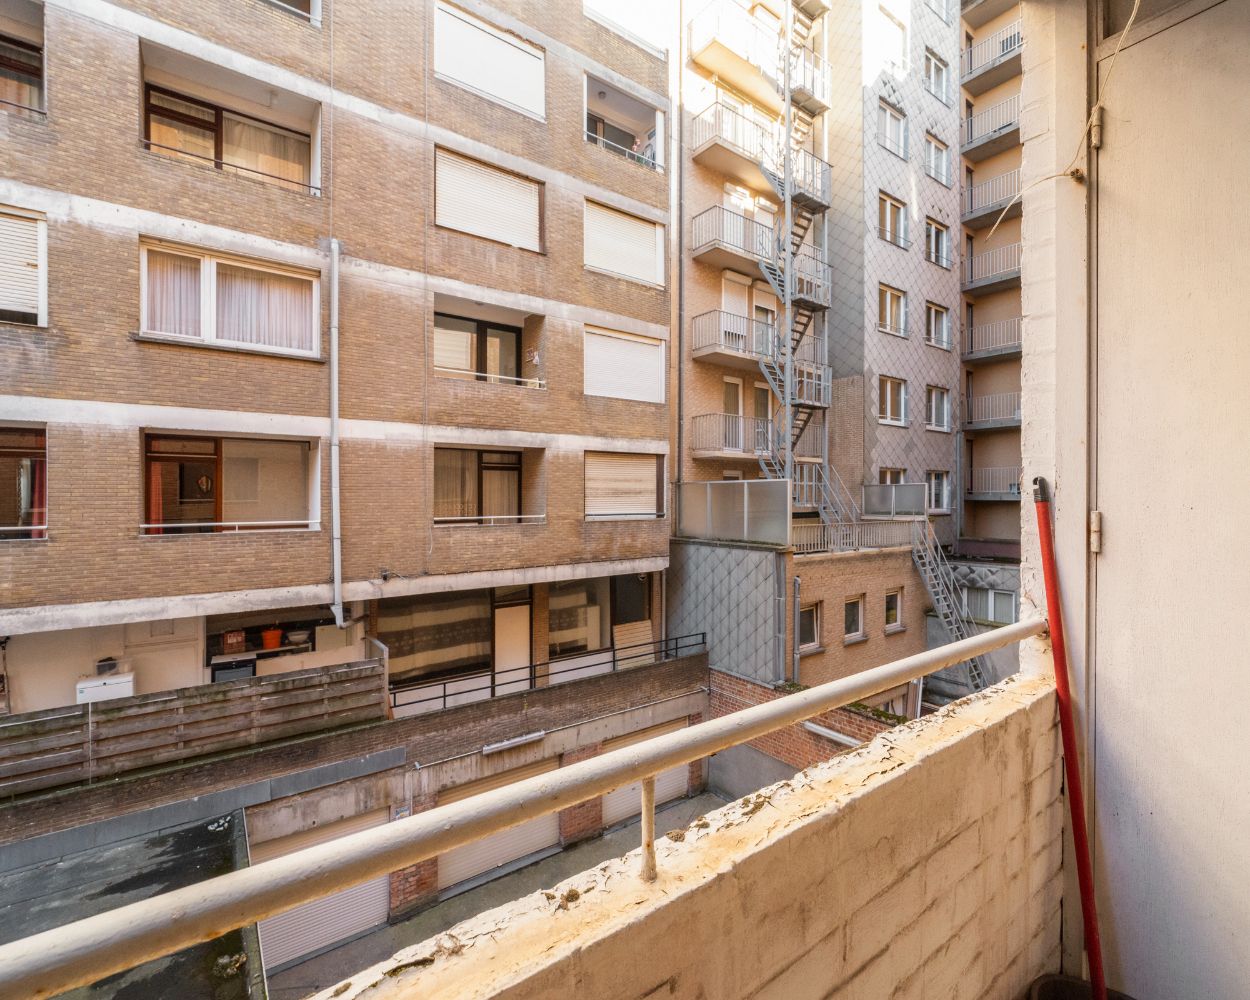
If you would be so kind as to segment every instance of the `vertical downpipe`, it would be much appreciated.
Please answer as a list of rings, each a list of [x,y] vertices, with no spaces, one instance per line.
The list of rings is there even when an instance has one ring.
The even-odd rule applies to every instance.
[[[792,653],[792,674],[791,679],[796,685],[800,683],[800,652],[801,592],[801,578],[796,574],[793,579],[793,630]]]
[[[794,417],[792,403],[794,392],[794,374],[792,334],[793,319],[794,263],[792,240],[793,217],[792,132],[792,103],[791,86],[793,9],[791,3],[787,1],[783,51],[784,129],[783,168],[784,172],[783,255],[783,287],[784,291],[782,353],[784,364],[783,390],[785,394],[784,401],[784,476],[790,483],[792,497],[794,492],[794,467],[793,444]]]
[[[336,237],[330,240],[330,349],[329,367],[330,389],[330,462],[333,595],[331,609],[338,627],[345,628],[342,594],[342,560],[340,476],[339,379],[339,279],[340,245]]]

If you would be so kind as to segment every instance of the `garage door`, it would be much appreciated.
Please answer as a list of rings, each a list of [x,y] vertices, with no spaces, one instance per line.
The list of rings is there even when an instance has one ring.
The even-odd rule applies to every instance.
[[[450,887],[544,849],[560,845],[558,812],[527,821],[509,829],[501,831],[441,855],[438,860],[438,885],[440,889]],[[515,769],[444,791],[438,797],[439,806],[457,801],[556,769],[557,761],[553,758]]]
[[[641,783],[635,783],[603,795],[603,821],[605,827],[619,823],[639,814],[641,806]],[[688,765],[681,765],[659,773],[656,777],[656,805],[688,794]],[[687,723],[685,719],[679,719],[607,741],[603,745],[603,752],[620,748],[685,728]]]
[[[258,924],[264,969],[269,972],[334,946],[386,923],[389,910],[389,876],[383,876],[345,890],[300,906]],[[388,822],[388,809],[382,809],[285,837],[249,846],[251,861],[256,864]]]

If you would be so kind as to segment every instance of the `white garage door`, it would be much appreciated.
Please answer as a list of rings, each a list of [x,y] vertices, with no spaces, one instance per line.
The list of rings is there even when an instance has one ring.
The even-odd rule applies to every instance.
[[[345,890],[300,906],[258,924],[263,964],[267,972],[327,949],[386,923],[389,911],[389,876],[383,876]],[[386,808],[284,837],[250,846],[251,862],[256,864],[385,823],[389,816]]]
[[[553,813],[496,833],[441,855],[438,860],[438,887],[444,889],[549,847],[558,846],[560,842],[558,813]],[[549,759],[440,792],[438,805],[458,801],[527,778],[556,769],[559,763],[554,759]]]
[[[635,783],[605,794],[603,798],[603,822],[605,827],[619,823],[638,814],[641,807],[641,783]],[[681,765],[659,773],[656,777],[656,805],[688,794],[688,765]],[[684,718],[604,742],[603,753],[685,728],[687,723]]]

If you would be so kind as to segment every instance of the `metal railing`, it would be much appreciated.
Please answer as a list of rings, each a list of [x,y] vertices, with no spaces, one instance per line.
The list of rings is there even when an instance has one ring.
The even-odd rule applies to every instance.
[[[15,538],[25,538],[41,540],[46,539],[48,526],[45,522],[37,524],[0,526],[0,540],[11,540]],[[42,518],[42,510],[39,514]]]
[[[980,351],[1018,347],[1022,345],[1022,317],[1014,317],[989,323],[975,325],[969,329],[965,352],[972,353]]]
[[[1014,198],[1020,191],[1020,167],[983,182],[976,183],[965,191],[965,213],[971,213]]]
[[[809,195],[823,204],[828,204],[831,196],[831,165],[807,150],[797,149],[792,151],[792,181],[796,190],[800,193]]]
[[[714,139],[734,147],[752,160],[775,168],[781,141],[778,131],[775,127],[768,127],[748,117],[737,109],[718,101],[710,105],[692,119],[692,143],[696,148]]]
[[[3,99],[0,99],[0,108],[22,116],[38,119],[46,118],[46,111],[42,108],[27,105]]]
[[[434,369],[436,373],[457,377],[464,381],[474,381],[491,384],[504,384],[527,388],[546,389],[546,380],[539,378],[527,378],[497,374],[489,374],[470,369],[455,368],[435,365]]]
[[[264,530],[315,530],[320,528],[320,521],[304,519],[299,520],[247,521],[217,522],[189,521],[177,521],[139,524],[142,534],[154,536]]]
[[[884,241],[892,244],[905,250],[909,249],[913,242],[902,235],[902,231],[892,228],[878,227],[877,231],[880,239]]]
[[[1009,494],[1018,497],[1021,492],[1021,479],[1023,471],[1021,465],[1012,467],[992,467],[971,469],[967,492],[976,494],[983,493]]]
[[[1008,392],[967,397],[965,406],[966,422],[973,423],[999,420],[1008,421],[1019,421],[1021,417],[1021,392]]]
[[[696,633],[583,654],[575,654],[555,660],[499,670],[486,669],[432,680],[414,680],[408,683],[392,684],[389,691],[391,709],[396,717],[416,715],[480,701],[520,691],[534,690],[582,678],[674,659],[706,651],[706,633]]]
[[[227,173],[235,173],[259,178],[278,186],[304,193],[318,195],[322,192],[319,186],[283,177],[252,168],[170,146],[160,144],[144,138],[140,143],[143,148],[157,153],[170,159],[186,159],[213,167]]]
[[[806,246],[793,258],[795,275],[794,288],[794,298],[818,302],[828,306],[830,300],[832,284],[832,268],[826,263],[823,251],[811,246]]]
[[[718,243],[760,260],[771,260],[774,241],[771,227],[719,206],[713,206],[692,219],[692,241],[695,254],[711,244]]]
[[[692,349],[697,351],[702,349],[715,348],[754,355],[760,357],[769,355],[776,336],[776,328],[773,324],[720,310],[713,310],[696,315],[692,321]]]
[[[878,129],[877,138],[878,144],[892,153],[897,156],[905,159],[907,158],[906,139],[901,142],[896,142],[890,138],[888,134]]]
[[[975,113],[962,122],[963,143],[970,144],[997,132],[1003,131],[1018,124],[1021,96],[1017,94],[983,111]]]
[[[740,452],[747,456],[772,451],[775,431],[772,421],[766,418],[717,413],[692,416],[691,447],[696,451],[725,452]]]
[[[925,254],[926,260],[949,270],[953,264],[951,257],[935,248],[927,244]]]
[[[796,553],[840,552],[891,547],[912,546],[911,525],[909,521],[880,520],[825,524],[821,523],[805,524],[796,523],[792,529],[793,547]]]
[[[537,817],[548,815],[641,781],[641,874],[644,881],[655,880],[657,863],[654,846],[655,777],[664,770],[688,764],[987,653],[1044,633],[1048,625],[1043,617],[1030,618],[798,692],[461,800],[95,915],[0,946],[0,996],[50,996],[85,985],[364,882],[419,863]]]
[[[935,164],[931,156],[926,156],[925,167],[926,174],[946,186],[951,184],[949,151],[944,150],[941,160]]]
[[[793,446],[793,454],[796,459],[805,459],[810,460],[823,458],[823,442],[825,435],[825,426],[822,414],[816,414],[806,427],[798,440]]]
[[[520,514],[465,516],[433,516],[433,524],[437,526],[503,526],[527,524],[545,524],[548,516],[544,514]]]
[[[656,159],[638,151],[617,144],[589,130],[584,131],[586,141],[616,155],[652,170],[659,170],[659,165]]]
[[[686,481],[678,483],[678,534],[684,537],[746,542],[784,546],[789,544],[791,525],[791,499],[789,481],[782,479],[755,479],[747,480]]]
[[[760,70],[775,84],[780,83],[782,76],[782,40],[779,32],[769,30],[743,7],[728,0],[710,5],[690,21],[690,49],[695,56],[713,42],[718,42]]]
[[[965,271],[965,282],[969,284],[1013,273],[1020,270],[1022,253],[1022,243],[1014,243],[990,250],[967,259]]]
[[[1001,59],[1018,52],[1022,46],[1021,20],[1017,20],[975,43],[961,53],[961,74],[965,80],[974,74]]]
[[[800,46],[793,50],[791,58],[791,90],[811,94],[827,106],[831,89],[831,80],[830,65],[824,58],[805,46]]]

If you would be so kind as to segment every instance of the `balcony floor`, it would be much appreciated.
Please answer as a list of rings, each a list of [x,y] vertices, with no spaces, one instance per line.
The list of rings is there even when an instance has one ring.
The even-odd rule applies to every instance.
[[[761,259],[729,244],[714,240],[692,250],[692,258],[720,270],[727,269],[732,270],[755,277],[764,278],[759,266]]]
[[[1019,122],[1016,121],[996,131],[989,133],[970,142],[961,143],[960,154],[973,162],[979,162],[1012,147],[1020,144]]]
[[[962,360],[965,365],[976,366],[995,362],[1020,359],[1022,355],[1022,345],[1018,344],[1001,347],[989,348],[977,351],[965,352],[962,356]]]
[[[772,189],[759,163],[751,154],[737,146],[723,136],[715,135],[693,151],[692,159],[699,164],[734,180],[756,192],[768,192]]]
[[[962,225],[975,231],[987,228],[996,223],[1004,208],[1008,208],[1005,219],[1013,219],[1019,217],[1022,213],[1022,199],[1018,198],[1012,199],[1008,197],[992,204],[981,206],[960,216]]]
[[[961,289],[964,294],[975,297],[1014,288],[1019,288],[1021,283],[1021,270],[1017,268],[1012,270],[991,275],[969,282],[963,283]]]
[[[1021,419],[1018,415],[1014,417],[973,421],[971,420],[965,421],[964,428],[966,432],[985,432],[998,430],[1017,429],[1021,428]]]
[[[1021,47],[1018,46],[1010,52],[980,67],[961,80],[961,86],[973,96],[978,96],[1014,77],[1019,76],[1021,72]]]

